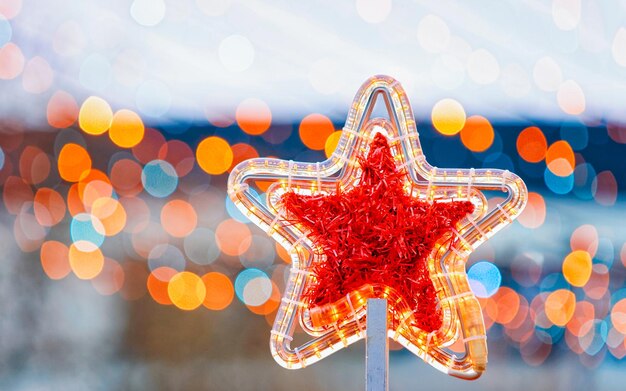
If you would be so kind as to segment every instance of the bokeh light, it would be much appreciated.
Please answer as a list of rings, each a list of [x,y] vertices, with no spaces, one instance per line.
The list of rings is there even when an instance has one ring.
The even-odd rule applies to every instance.
[[[108,103],[101,98],[95,96],[91,96],[84,101],[80,109],[78,119],[80,128],[86,133],[93,135],[99,135],[105,133],[111,125],[113,117],[113,113]]]
[[[130,148],[135,146],[142,140],[144,133],[144,126],[142,120],[135,112],[128,110],[118,110],[113,116],[111,120],[109,134],[110,139],[118,146],[124,148]]]
[[[234,286],[235,292],[240,301],[249,306],[260,306],[270,299],[273,288],[272,283],[267,274],[261,270],[254,268],[248,268],[239,273],[235,281]]]
[[[161,210],[161,223],[167,233],[175,237],[184,237],[188,235],[196,228],[197,220],[197,215],[192,205],[183,200],[172,200],[165,204]]]
[[[480,298],[487,298],[495,294],[500,287],[502,279],[499,269],[493,263],[486,261],[481,261],[472,265],[467,272],[468,280],[473,293]]]
[[[304,145],[313,150],[324,150],[328,138],[335,130],[333,123],[329,118],[321,114],[313,113],[315,114],[310,114],[303,118],[299,127],[299,135]]]
[[[458,101],[449,98],[438,101],[432,109],[431,118],[433,125],[437,131],[444,135],[450,136],[458,133],[463,129],[466,120],[466,116],[464,108]]]
[[[541,161],[545,158],[547,150],[547,143],[546,138],[542,131],[537,127],[532,126],[524,129],[518,136],[516,145],[519,155],[526,161],[532,163],[536,163]]]
[[[460,132],[461,142],[470,150],[474,152],[482,152],[488,149],[492,144],[494,140],[494,131],[490,122],[484,117],[478,115],[467,117],[463,127]]]
[[[249,98],[241,102],[237,108],[236,113],[236,120],[239,127],[246,133],[252,135],[261,135],[269,129],[272,119],[272,115],[270,110],[266,103],[258,99]]]
[[[77,144],[69,143],[64,146],[61,150],[58,157],[58,168],[61,178],[69,182],[78,182],[86,176],[91,168],[92,161],[88,152],[81,146]]]
[[[592,272],[592,262],[590,254],[588,252],[580,250],[574,250],[565,257],[562,266],[562,271],[565,278],[569,283],[577,287],[582,287],[588,282]]]
[[[205,139],[199,144],[196,150],[196,158],[199,166],[207,173],[213,175],[218,175],[227,171],[230,167],[233,161],[233,152],[229,144],[222,138],[212,136]]]
[[[210,272],[201,277],[206,289],[206,296],[202,304],[208,309],[218,311],[222,310],[229,306],[234,297],[234,286],[228,277],[221,273],[217,272]]]
[[[70,245],[68,254],[70,267],[73,272],[79,279],[88,280],[97,276],[102,270],[104,263],[104,257],[100,249],[96,248],[92,250],[82,250],[74,243]]]
[[[172,277],[168,284],[168,295],[173,304],[177,307],[183,310],[194,310],[203,304],[206,294],[206,288],[202,279],[197,274],[185,271],[177,274]]]
[[[141,181],[145,190],[152,196],[160,198],[167,197],[175,191],[178,185],[178,177],[174,168],[167,162],[160,160],[154,160],[145,165],[142,171],[141,177]]]

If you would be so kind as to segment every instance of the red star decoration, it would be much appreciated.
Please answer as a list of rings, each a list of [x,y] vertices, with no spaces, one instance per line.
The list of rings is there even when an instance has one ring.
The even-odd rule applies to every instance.
[[[437,241],[469,213],[473,213],[474,207],[470,201],[436,202],[431,203],[417,199],[408,194],[404,188],[407,172],[397,169],[386,138],[378,132],[371,143],[368,155],[358,158],[362,174],[358,185],[343,193],[339,187],[334,194],[302,195],[290,190],[281,197],[282,204],[288,213],[289,222],[303,226],[311,240],[319,245],[317,254],[321,260],[310,268],[316,280],[307,286],[302,298],[312,307],[331,304],[367,284],[383,288],[387,287],[395,290],[416,314],[412,325],[429,332],[439,329],[442,323],[441,312],[437,305],[437,295],[428,271],[427,258]]]
[[[406,95],[399,83],[388,76],[374,76],[364,83],[354,100],[336,150],[328,160],[314,163],[262,158],[245,161],[233,169],[229,178],[229,195],[237,207],[257,225],[281,244],[290,253],[292,264],[270,338],[270,350],[275,360],[285,368],[298,369],[316,362],[364,337],[367,297],[385,297],[389,303],[388,336],[441,371],[465,379],[475,379],[485,370],[487,361],[486,333],[479,303],[470,289],[465,270],[466,259],[472,251],[514,220],[526,205],[527,192],[524,182],[513,173],[496,169],[436,168],[427,163],[421,147],[415,121]],[[389,118],[371,118],[378,97],[383,97]],[[312,340],[295,342],[298,322]],[[488,197],[484,191],[505,193],[507,198]],[[452,343],[465,349],[464,355],[452,349]],[[263,202],[255,188],[267,193]]]

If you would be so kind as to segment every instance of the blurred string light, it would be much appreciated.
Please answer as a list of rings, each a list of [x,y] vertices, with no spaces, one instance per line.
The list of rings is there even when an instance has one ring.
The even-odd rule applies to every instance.
[[[258,236],[219,191],[221,176],[243,159],[275,153],[311,153],[317,161],[333,153],[341,134],[328,113],[351,79],[342,65],[346,59],[334,56],[312,58],[310,53],[292,52],[290,61],[301,61],[304,77],[285,84],[279,56],[270,61],[260,39],[245,30],[204,43],[197,53],[214,53],[208,62],[182,49],[175,41],[167,47],[167,60],[148,48],[156,43],[151,36],[140,35],[149,43],[138,50],[119,42],[114,55],[105,49],[115,37],[98,37],[84,21],[64,20],[56,24],[46,51],[34,55],[28,42],[15,42],[23,28],[14,17],[29,12],[18,0],[0,3],[0,79],[8,81],[3,91],[40,95],[46,106],[40,110],[49,126],[58,130],[53,145],[30,141],[19,127],[0,141],[0,175],[5,209],[15,217],[13,230],[16,242],[23,251],[39,251],[42,270],[50,279],[77,278],[88,280],[99,293],[134,301],[147,294],[154,302],[186,310],[225,310],[236,296],[253,314],[266,315],[275,310],[284,286],[285,264],[290,262],[289,253]],[[619,202],[620,176],[592,160],[591,147],[626,143],[626,127],[609,120],[604,139],[596,134],[598,123],[587,116],[600,106],[610,108],[618,99],[605,102],[592,93],[595,77],[574,68],[557,50],[523,59],[508,57],[489,42],[460,37],[435,8],[418,21],[407,40],[423,57],[426,90],[422,109],[428,111],[436,134],[430,135],[434,149],[468,165],[471,158],[485,165],[516,166],[544,183],[550,191],[529,193],[529,204],[519,220],[524,233],[539,233],[560,216],[551,202],[555,196],[568,195],[612,211]],[[584,357],[591,354],[626,357],[626,296],[618,268],[626,267],[626,245],[596,222],[561,232],[570,236],[570,249],[552,253],[521,252],[511,259],[509,279],[504,264],[493,264],[501,256],[492,249],[468,270],[471,286],[480,299],[487,327],[505,338],[529,365],[541,365],[558,345]],[[186,136],[192,132],[148,126],[183,112],[180,96],[188,94],[224,104],[224,108],[198,107],[203,123],[219,127],[196,143]],[[493,119],[503,113],[489,111],[501,98],[500,89],[508,96],[506,110],[521,106],[534,115],[560,118],[551,126],[522,125],[513,140]],[[165,2],[133,1],[123,13],[142,30],[158,34],[171,23]],[[359,2],[350,11],[361,25],[388,24],[398,13],[392,2]],[[571,2],[553,2],[552,23],[560,31],[583,35],[584,18]],[[267,66],[274,67],[271,95],[259,87],[252,97],[230,86],[228,77],[243,80]],[[626,30],[607,28],[605,40],[610,67],[626,67]],[[314,90],[320,113],[303,113],[274,104],[290,93],[301,106],[301,90]],[[231,2],[195,1],[204,18],[227,14]],[[353,73],[366,72],[367,56],[348,43],[340,43],[356,67]],[[75,64],[77,82],[95,94],[78,104],[79,94],[62,69]],[[107,144],[119,152],[103,160],[98,147]],[[477,87],[484,89],[484,108],[472,98]],[[195,193],[188,184],[199,179],[208,183]],[[180,70],[183,80],[167,79],[171,69]],[[590,65],[589,70],[609,79],[613,68],[601,73]],[[563,44],[574,58],[584,51]],[[67,243],[57,240],[63,231],[70,233]]]

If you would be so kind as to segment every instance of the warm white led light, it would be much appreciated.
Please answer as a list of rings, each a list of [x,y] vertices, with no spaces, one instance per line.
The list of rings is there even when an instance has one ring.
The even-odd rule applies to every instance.
[[[439,370],[454,376],[470,379],[478,377],[486,368],[487,352],[485,328],[479,303],[470,289],[465,271],[465,263],[470,252],[516,218],[527,203],[527,190],[523,181],[513,173],[496,169],[441,169],[428,164],[422,152],[414,118],[405,92],[395,79],[385,76],[375,76],[366,81],[357,93],[335,152],[328,160],[317,163],[294,162],[276,159],[253,159],[242,162],[231,173],[228,184],[230,197],[240,210],[290,252],[292,259],[292,268],[270,337],[272,356],[284,367],[293,369],[305,367],[364,337],[366,298],[383,297],[389,300],[389,336]],[[442,328],[429,333],[411,326],[412,311],[392,289],[382,286],[366,285],[330,305],[310,308],[301,298],[304,286],[316,276],[308,270],[316,258],[315,244],[296,226],[286,221],[279,202],[281,196],[289,190],[302,194],[334,193],[338,186],[347,191],[361,177],[357,158],[365,152],[376,133],[383,133],[388,139],[398,167],[408,173],[405,188],[413,197],[427,201],[470,200],[474,206],[474,212],[461,221],[451,235],[443,236],[428,258],[429,273],[435,287],[443,318]],[[371,118],[371,112],[378,97],[384,98],[390,118]],[[273,181],[267,191],[267,205],[262,204],[251,190],[259,182]],[[483,190],[506,193],[505,199],[490,210]],[[302,344],[294,343],[295,319],[313,339]],[[464,344],[465,352],[458,357],[449,347],[458,340]]]

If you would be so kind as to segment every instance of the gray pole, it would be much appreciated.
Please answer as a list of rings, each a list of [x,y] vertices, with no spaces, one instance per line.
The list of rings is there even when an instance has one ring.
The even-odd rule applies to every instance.
[[[387,335],[387,299],[367,299],[366,326],[366,391],[388,391],[389,345]]]

